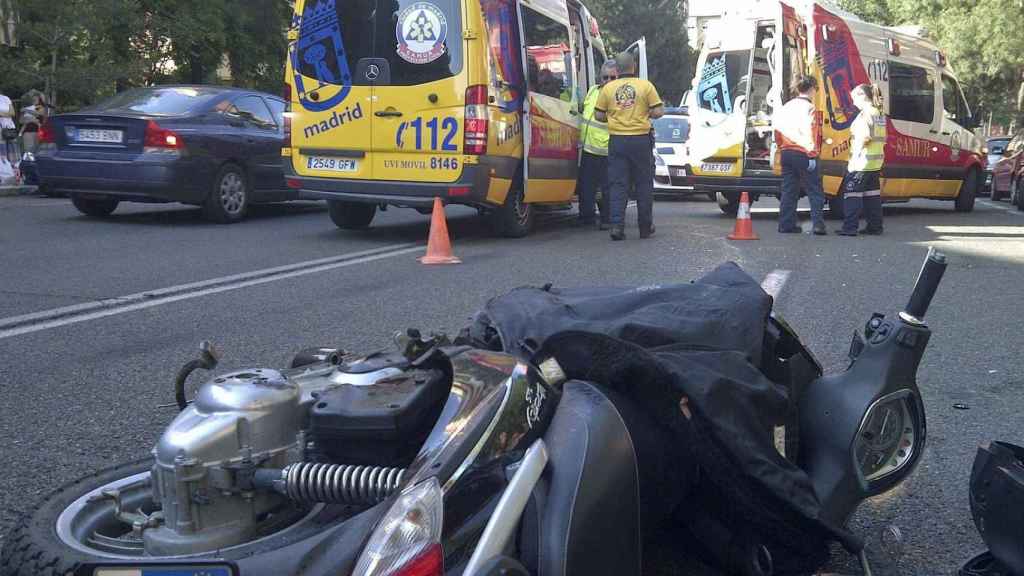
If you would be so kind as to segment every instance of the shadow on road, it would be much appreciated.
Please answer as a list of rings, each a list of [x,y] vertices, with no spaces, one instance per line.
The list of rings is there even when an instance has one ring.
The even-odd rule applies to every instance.
[[[80,214],[69,216],[67,220],[73,222],[89,222],[94,223],[103,221],[115,224],[158,226],[203,226],[214,227],[223,225],[205,220],[200,208],[169,204],[166,210],[155,210],[115,212],[107,218],[99,220]],[[245,220],[231,226],[242,226],[256,222],[304,214],[326,213],[326,205],[322,203],[302,202],[289,202],[285,203],[261,204],[251,206]],[[139,204],[135,206],[146,206]]]

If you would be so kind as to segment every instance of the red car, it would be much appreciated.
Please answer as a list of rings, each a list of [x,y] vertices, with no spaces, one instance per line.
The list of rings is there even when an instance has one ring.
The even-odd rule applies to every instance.
[[[1019,210],[1024,211],[1024,132],[1020,132],[1012,139],[1006,147],[1003,157],[993,168],[991,199],[995,201],[1007,196],[1011,203],[1017,206]]]

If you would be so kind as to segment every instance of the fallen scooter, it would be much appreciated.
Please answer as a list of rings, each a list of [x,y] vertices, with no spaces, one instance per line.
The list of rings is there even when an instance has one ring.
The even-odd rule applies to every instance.
[[[651,527],[652,491],[687,497],[691,484],[651,486],[648,479],[692,466],[687,462],[653,462],[647,436],[684,431],[708,410],[707,397],[663,385],[672,405],[653,404],[655,396],[632,399],[610,384],[585,380],[578,362],[595,342],[601,347],[624,341],[630,328],[592,339],[537,329],[530,337],[510,338],[509,326],[492,317],[486,335],[467,334],[456,340],[409,331],[396,337],[397,350],[360,355],[329,348],[301,352],[287,370],[251,369],[215,376],[188,395],[185,384],[192,370],[215,368],[218,355],[209,344],[178,378],[176,396],[183,407],[146,459],[114,466],[57,489],[21,519],[4,540],[0,576],[72,575],[79,576],[258,576],[274,574],[396,576],[456,574],[640,574],[645,562],[642,538]],[[741,464],[769,465],[806,479],[795,510],[862,558],[865,573],[871,573],[861,541],[842,527],[861,500],[892,488],[911,473],[925,447],[926,425],[915,373],[931,333],[922,320],[946,266],[943,256],[930,253],[907,308],[893,319],[875,314],[852,349],[852,366],[842,375],[820,377],[820,366],[784,321],[766,314],[751,341],[764,354],[765,390],[790,397],[786,455],[747,457],[727,442],[722,449]],[[728,553],[711,556],[722,569],[739,574],[772,574],[781,558],[760,536],[725,522],[720,526]],[[626,299],[661,297],[657,305],[684,311],[719,290],[758,289],[750,278],[736,280],[738,267],[727,282],[629,290]],[[687,345],[697,364],[720,353],[738,359],[737,352]],[[609,364],[607,372],[636,367],[628,362]],[[600,359],[587,369],[597,375]]]

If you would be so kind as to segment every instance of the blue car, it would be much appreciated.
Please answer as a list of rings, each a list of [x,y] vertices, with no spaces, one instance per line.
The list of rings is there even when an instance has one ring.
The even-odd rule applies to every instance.
[[[284,134],[285,101],[273,95],[241,89],[210,86],[159,86],[129,90],[90,108],[52,117],[40,130],[35,162],[41,187],[50,192],[68,194],[78,211],[93,217],[108,217],[121,202],[177,202],[201,206],[207,219],[226,224],[244,219],[250,204],[297,199],[297,192],[286,187],[280,157]]]

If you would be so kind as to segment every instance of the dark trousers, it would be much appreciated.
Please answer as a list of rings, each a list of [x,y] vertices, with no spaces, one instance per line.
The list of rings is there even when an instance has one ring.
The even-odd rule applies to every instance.
[[[814,170],[809,170],[810,158],[804,153],[793,150],[783,150],[781,154],[782,174],[783,181],[780,202],[780,213],[778,227],[780,231],[791,230],[797,226],[797,205],[802,185],[810,202],[812,222],[815,227],[824,227],[823,207],[825,201],[820,171],[820,166],[815,166]]]
[[[611,206],[610,225],[615,226],[623,226],[625,222],[625,214],[631,186],[635,191],[637,206],[639,227],[641,231],[649,231],[653,224],[653,185],[654,173],[653,142],[650,135],[611,135],[609,147],[609,168],[608,173],[611,196]]]
[[[579,209],[581,221],[586,224],[591,224],[595,222],[595,205],[598,204],[597,197],[598,189],[602,191],[599,208],[600,216],[602,223],[608,223],[609,216],[608,161],[608,157],[583,152],[580,170],[580,202]]]
[[[843,231],[849,233],[857,232],[860,218],[864,217],[866,221],[866,230],[873,232],[879,232],[883,231],[882,212],[882,205],[879,172],[852,172],[845,175],[840,191],[843,195],[843,206],[844,218]]]

